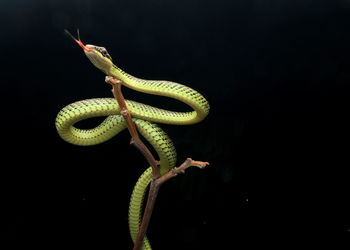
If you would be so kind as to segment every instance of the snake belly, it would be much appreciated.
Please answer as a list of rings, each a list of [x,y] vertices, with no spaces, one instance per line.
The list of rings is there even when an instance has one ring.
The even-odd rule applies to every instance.
[[[150,143],[157,153],[159,158],[161,175],[163,175],[176,165],[176,151],[172,142],[165,132],[157,125],[153,122],[159,123],[179,125],[184,125],[196,123],[205,118],[209,111],[209,105],[205,98],[198,92],[184,85],[170,81],[144,80],[130,75],[113,65],[110,75],[118,78],[123,81],[123,85],[137,91],[157,95],[165,96],[176,99],[189,105],[194,111],[182,112],[171,111],[129,100],[125,100],[126,104],[141,135]],[[56,118],[56,128],[61,138],[70,143],[77,145],[86,146],[100,144],[110,139],[126,128],[125,120],[120,114],[120,109],[117,101],[113,98],[94,98],[75,102],[64,107],[58,114]],[[129,208],[129,228],[132,240],[135,242],[141,221],[142,217],[142,207],[145,194],[152,177],[150,166],[140,177],[135,185],[131,196]],[[82,120],[94,117],[106,117],[104,121],[95,128],[87,129],[81,129],[74,125]],[[151,246],[146,236],[142,245],[142,250],[151,250]]]

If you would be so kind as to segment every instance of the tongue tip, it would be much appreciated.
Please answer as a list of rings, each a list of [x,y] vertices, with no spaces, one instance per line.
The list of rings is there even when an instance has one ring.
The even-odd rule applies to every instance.
[[[64,32],[76,42],[84,51],[88,51],[91,49],[89,49],[84,45],[80,39],[79,30],[78,31],[78,39],[75,38],[68,30],[64,29]]]

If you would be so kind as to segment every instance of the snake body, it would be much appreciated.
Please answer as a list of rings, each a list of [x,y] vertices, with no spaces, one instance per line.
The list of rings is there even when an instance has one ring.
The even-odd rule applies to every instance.
[[[184,85],[170,81],[148,80],[137,78],[125,72],[113,64],[111,57],[104,48],[92,45],[83,45],[81,41],[73,38],[83,49],[87,56],[94,65],[108,75],[120,79],[126,87],[145,93],[164,96],[176,99],[189,105],[193,110],[189,112],[178,112],[166,110],[129,100],[125,100],[128,109],[131,113],[135,124],[141,135],[150,143],[157,153],[159,158],[161,175],[167,172],[176,165],[176,151],[172,142],[165,132],[155,123],[182,125],[197,123],[205,118],[209,111],[209,105],[206,99],[198,92]],[[117,102],[114,98],[96,98],[76,102],[68,105],[59,112],[56,119],[56,128],[61,138],[70,143],[83,146],[94,145],[105,142],[113,137],[126,128],[125,120],[120,114],[120,108]],[[147,187],[151,180],[152,175],[150,166],[140,177],[136,183],[130,199],[129,212],[129,228],[132,240],[135,241],[139,228],[142,216],[142,206]],[[106,117],[104,121],[96,127],[91,129],[81,129],[76,127],[75,124],[82,120],[101,116]],[[151,246],[146,236],[142,245],[142,249],[147,250],[151,250]]]

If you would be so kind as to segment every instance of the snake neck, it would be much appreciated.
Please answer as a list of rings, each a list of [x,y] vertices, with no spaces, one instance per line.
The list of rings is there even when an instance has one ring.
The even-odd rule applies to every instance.
[[[131,80],[129,80],[132,76],[124,71],[114,64],[112,64],[109,69],[108,71],[110,76],[116,77],[117,78],[124,82],[124,83],[129,81]],[[137,77],[132,77],[135,78]]]

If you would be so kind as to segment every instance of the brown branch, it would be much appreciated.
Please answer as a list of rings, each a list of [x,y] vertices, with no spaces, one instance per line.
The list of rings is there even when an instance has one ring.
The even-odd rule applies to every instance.
[[[155,203],[159,190],[160,186],[165,182],[170,179],[176,176],[180,173],[184,173],[187,168],[191,166],[196,166],[202,168],[210,164],[207,162],[195,161],[188,157],[183,164],[178,167],[171,170],[162,176],[160,176],[159,163],[153,156],[149,149],[145,145],[141,140],[138,133],[135,123],[133,122],[131,113],[128,109],[126,105],[125,100],[121,91],[122,81],[110,76],[106,76],[106,82],[112,85],[112,92],[119,105],[121,110],[120,113],[124,118],[126,122],[127,127],[132,138],[130,144],[134,145],[144,156],[152,167],[152,179],[145,209],[141,224],[134,245],[133,250],[140,250],[149,224]]]
[[[157,182],[153,179],[150,184],[150,188],[146,205],[141,223],[139,230],[139,231],[135,240],[133,250],[140,250],[142,246],[142,243],[146,233],[151,217],[154,207],[156,199],[157,198],[160,186]]]
[[[112,92],[119,105],[121,110],[120,113],[124,118],[126,122],[127,127],[132,138],[131,139],[130,144],[134,145],[143,155],[152,167],[152,174],[153,178],[157,178],[160,176],[159,167],[159,162],[155,159],[150,151],[141,140],[138,133],[136,126],[132,119],[131,113],[128,109],[125,102],[121,89],[122,81],[110,76],[106,76],[105,81],[112,85]]]
[[[203,168],[210,164],[207,162],[195,161],[190,158],[187,158],[180,166],[176,168],[176,167],[172,169],[154,181],[157,182],[159,186],[160,185],[172,178],[177,176],[177,175],[181,173],[185,173],[185,170],[190,167],[193,166],[197,166],[195,167]]]
[[[135,241],[133,250],[137,250],[141,249],[142,243],[148,227],[149,223],[153,210],[156,199],[161,185],[165,182],[181,173],[185,173],[186,169],[192,166],[196,166],[202,169],[210,163],[206,162],[195,161],[188,157],[180,166],[169,171],[167,173],[156,179],[153,179],[150,185],[150,189],[145,209],[143,218],[141,223],[140,228]]]

